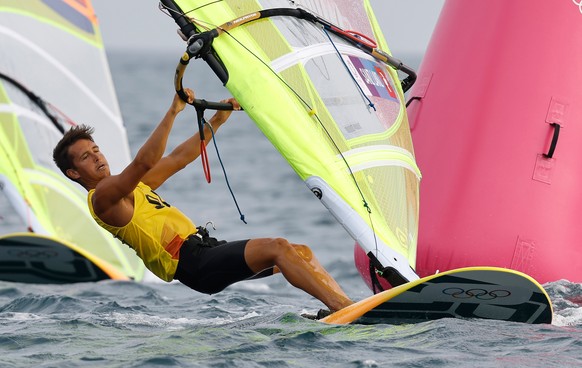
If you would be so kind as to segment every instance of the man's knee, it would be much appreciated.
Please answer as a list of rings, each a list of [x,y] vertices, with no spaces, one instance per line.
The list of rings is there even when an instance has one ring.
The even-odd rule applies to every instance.
[[[303,259],[309,263],[313,258],[313,253],[311,249],[307,245],[299,244],[294,244],[290,243],[287,239],[283,238],[273,238],[270,242],[270,246],[274,248],[271,249],[275,249],[277,254],[285,256],[288,256],[290,252],[296,253],[298,255]]]
[[[277,253],[281,253],[286,252],[290,250],[292,250],[292,246],[290,242],[287,239],[283,238],[272,238],[270,241],[271,244],[268,246],[274,247],[272,248],[276,249]]]

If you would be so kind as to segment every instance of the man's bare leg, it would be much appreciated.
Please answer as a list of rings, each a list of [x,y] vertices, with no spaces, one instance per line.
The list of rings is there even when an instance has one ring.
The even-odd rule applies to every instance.
[[[336,282],[320,264],[307,246],[292,244],[282,238],[264,238],[249,240],[245,250],[245,259],[250,269],[257,273],[265,269],[276,266],[292,285],[303,290],[321,301],[332,311],[336,311],[353,303]]]

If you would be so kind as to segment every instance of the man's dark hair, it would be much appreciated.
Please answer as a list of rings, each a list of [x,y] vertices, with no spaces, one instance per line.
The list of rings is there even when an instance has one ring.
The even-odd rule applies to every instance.
[[[93,128],[82,123],[81,125],[75,126],[69,129],[64,135],[55,147],[53,151],[53,159],[57,166],[63,173],[66,177],[66,171],[71,168],[73,168],[72,160],[69,154],[69,147],[79,140],[86,139],[94,142],[92,135],[94,132]]]

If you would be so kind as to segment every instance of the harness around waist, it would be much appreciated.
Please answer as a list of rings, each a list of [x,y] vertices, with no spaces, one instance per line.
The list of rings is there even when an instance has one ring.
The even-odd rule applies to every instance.
[[[225,244],[228,242],[224,240],[218,240],[215,238],[210,236],[208,230],[202,226],[197,226],[197,233],[190,235],[186,240],[198,246],[204,247],[208,247],[210,248]]]

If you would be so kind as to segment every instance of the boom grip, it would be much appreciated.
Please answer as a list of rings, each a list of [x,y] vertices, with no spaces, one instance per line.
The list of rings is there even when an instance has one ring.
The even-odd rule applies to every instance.
[[[187,67],[189,63],[191,56],[189,50],[184,53],[176,68],[174,80],[174,84],[176,92],[181,99],[185,102],[199,109],[206,110],[204,109],[219,110],[234,110],[233,104],[229,103],[207,101],[203,99],[195,99],[192,103],[188,102],[188,97],[184,90],[183,83],[182,83],[184,74]]]
[[[178,95],[184,102],[188,102],[188,97],[184,90],[182,81],[184,73],[189,62],[190,57],[186,52],[180,60],[179,64],[177,65],[174,78],[174,82],[175,90]]]
[[[194,99],[194,101],[190,104],[197,108],[207,109],[214,110],[221,110],[225,111],[234,110],[233,104],[229,103],[217,102],[207,101],[203,99]]]

